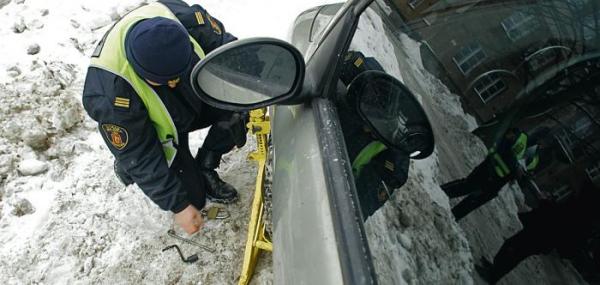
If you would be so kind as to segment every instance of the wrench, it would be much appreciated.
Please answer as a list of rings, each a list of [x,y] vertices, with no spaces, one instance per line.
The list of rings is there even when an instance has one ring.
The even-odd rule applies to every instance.
[[[217,252],[213,249],[209,247],[203,245],[194,241],[180,236],[176,234],[175,230],[171,229],[167,231],[168,235],[179,240],[190,244],[195,245],[206,251],[211,252],[209,253],[214,253]]]

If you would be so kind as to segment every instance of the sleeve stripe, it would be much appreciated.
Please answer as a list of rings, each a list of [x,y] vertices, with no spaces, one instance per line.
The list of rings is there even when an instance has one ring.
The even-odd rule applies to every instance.
[[[202,25],[205,24],[204,18],[203,17],[201,13],[202,12],[195,12],[195,15],[198,22],[198,24]]]

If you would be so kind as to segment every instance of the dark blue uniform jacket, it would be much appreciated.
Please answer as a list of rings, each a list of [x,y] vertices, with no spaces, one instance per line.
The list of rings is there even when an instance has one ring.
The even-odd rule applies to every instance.
[[[190,205],[179,177],[168,166],[162,148],[143,102],[129,84],[123,79],[109,72],[93,67],[89,67],[83,93],[83,105],[90,117],[97,121],[104,140],[124,171],[128,173],[144,192],[149,197],[162,209],[177,212]],[[161,0],[177,17],[187,29],[189,33],[201,46],[206,54],[229,41],[237,40],[234,36],[226,32],[221,22],[209,15],[205,9],[198,5],[190,6],[181,0]],[[194,54],[194,61],[186,75],[174,89],[164,86],[154,88],[170,113],[179,133],[186,133],[206,126],[199,120],[203,105],[194,94],[190,84],[189,73],[199,58]],[[108,134],[101,129],[103,124],[115,125],[124,129],[123,134],[124,147],[120,150],[112,144]],[[129,108],[114,106],[116,96],[130,100]],[[202,17],[199,21],[197,12],[201,13]]]

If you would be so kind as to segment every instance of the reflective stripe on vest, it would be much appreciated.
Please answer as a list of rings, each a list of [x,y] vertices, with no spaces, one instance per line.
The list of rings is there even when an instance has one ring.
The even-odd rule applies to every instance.
[[[362,149],[358,155],[357,155],[352,164],[352,168],[355,178],[359,177],[363,168],[377,155],[383,151],[387,149],[387,146],[379,141],[373,141]]]
[[[164,104],[160,98],[144,79],[137,75],[127,60],[125,49],[125,39],[128,31],[134,24],[142,20],[155,17],[163,17],[174,20],[180,23],[176,16],[167,7],[160,3],[155,2],[136,9],[129,13],[116,23],[108,33],[103,44],[101,53],[96,57],[92,57],[90,66],[96,67],[112,73],[126,80],[133,88],[144,104],[162,145],[163,151],[169,167],[171,166],[177,152],[176,146],[179,142],[177,130],[172,118]],[[190,36],[190,40],[194,47],[194,51],[201,60],[205,55],[199,44]]]
[[[502,178],[510,174],[510,170],[501,157],[498,153],[494,153],[493,156],[495,162],[495,170],[497,175]]]
[[[524,157],[526,165],[526,169],[529,171],[533,170],[538,166],[539,162],[539,156],[538,147],[539,146],[535,145],[528,148],[527,149],[524,155]]]
[[[528,137],[525,133],[521,133],[514,144],[513,145],[511,149],[515,156],[517,160],[519,160],[523,158],[526,152],[527,148]]]
[[[534,170],[538,166],[539,162],[539,156],[540,155],[536,154],[531,161],[527,166],[527,170],[530,171]]]

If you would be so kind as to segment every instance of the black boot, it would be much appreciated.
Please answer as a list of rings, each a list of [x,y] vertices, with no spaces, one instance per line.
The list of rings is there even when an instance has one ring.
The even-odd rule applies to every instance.
[[[218,174],[214,169],[218,168],[221,159],[221,155],[214,152],[206,151],[200,149],[196,158],[201,175],[203,176],[206,182],[206,190],[207,198],[213,202],[227,204],[237,201],[238,197],[236,189],[231,185],[221,180]]]
[[[115,160],[113,165],[114,169],[114,171],[118,179],[126,186],[133,184],[134,182],[130,175],[125,172],[120,166],[117,160]]]

